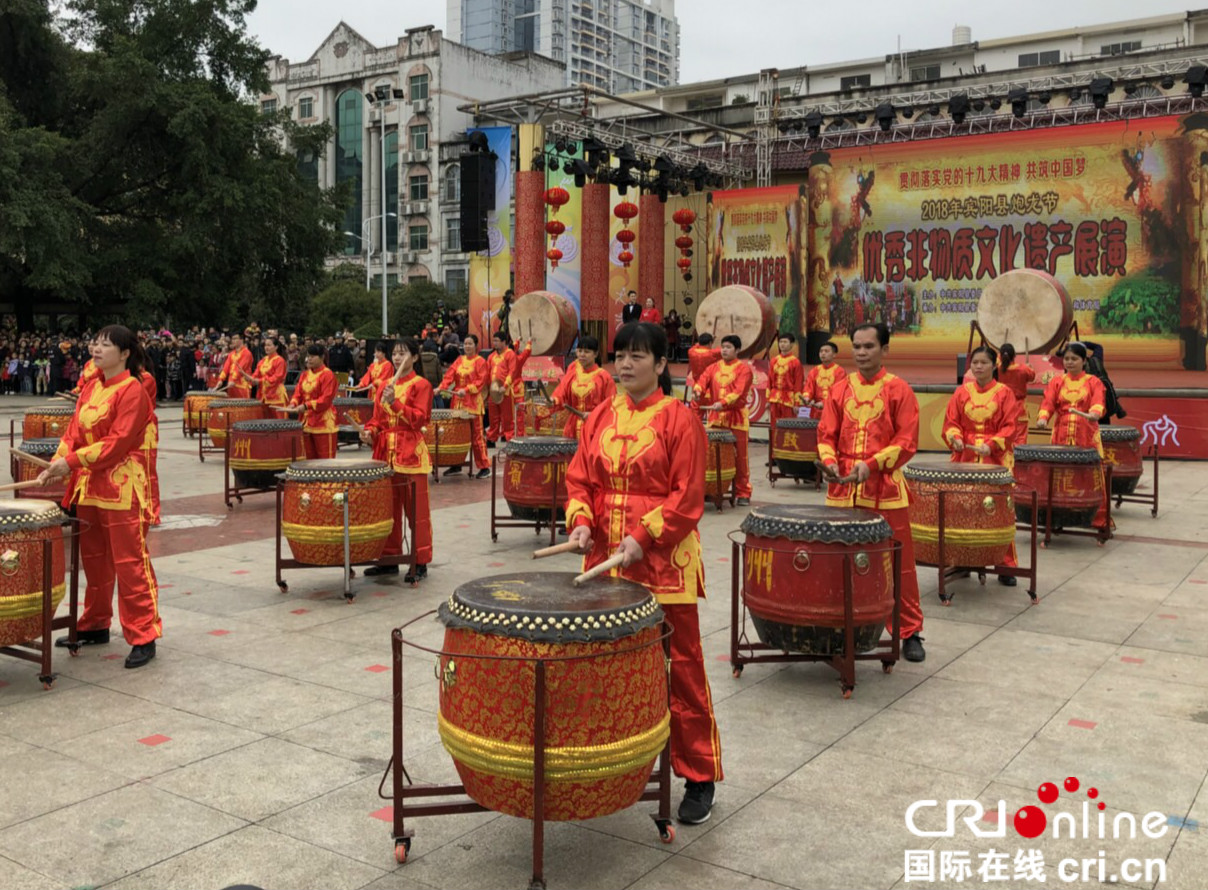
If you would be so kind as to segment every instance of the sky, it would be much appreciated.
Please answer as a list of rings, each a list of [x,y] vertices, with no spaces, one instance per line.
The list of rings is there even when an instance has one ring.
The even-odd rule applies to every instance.
[[[765,67],[785,68],[881,56],[902,50],[920,50],[949,45],[954,24],[970,25],[975,41],[1183,11],[1195,7],[1159,0],[1141,4],[1128,0],[1014,0],[1008,3],[962,0],[864,0],[860,3],[795,0],[677,0],[676,13],[681,28],[681,84],[756,72]],[[262,0],[249,19],[249,30],[268,50],[297,62],[306,60],[341,19],[378,46],[393,44],[407,28],[430,24],[445,28],[446,0],[344,0],[336,5],[324,0]]]

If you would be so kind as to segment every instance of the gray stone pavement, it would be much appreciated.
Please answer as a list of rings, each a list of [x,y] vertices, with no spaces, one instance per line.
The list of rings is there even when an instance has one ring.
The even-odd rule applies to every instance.
[[[730,545],[744,511],[707,512],[702,523],[709,597],[700,607],[704,646],[727,770],[711,820],[662,845],[643,803],[603,819],[548,825],[545,870],[549,887],[619,888],[930,887],[1097,885],[1132,857],[1151,873],[1118,877],[1124,886],[1165,887],[1203,886],[1208,868],[1208,466],[1164,463],[1161,514],[1127,503],[1117,515],[1117,538],[1101,549],[1087,538],[1059,538],[1040,556],[1040,605],[1032,606],[1023,590],[959,581],[951,608],[938,604],[934,570],[921,569],[928,660],[883,674],[875,662],[859,666],[854,697],[842,700],[833,670],[820,664],[750,665],[736,680],[729,666]],[[416,835],[407,865],[393,863],[388,802],[376,792],[391,750],[390,630],[437,606],[458,583],[503,571],[532,570],[533,532],[507,529],[489,543],[487,485],[460,479],[432,488],[437,558],[420,588],[357,578],[355,604],[343,601],[339,570],[288,571],[289,593],[279,593],[272,576],[273,499],[252,496],[228,515],[220,500],[221,461],[198,462],[193,443],[180,435],[178,405],[163,405],[162,470],[164,528],[153,534],[164,627],[157,660],[143,670],[124,670],[121,640],[57,660],[57,686],[44,692],[31,664],[0,657],[0,888],[219,888],[243,881],[267,888],[526,887],[530,874],[530,822],[492,813],[411,819]],[[428,655],[407,654],[405,717],[408,771],[418,781],[453,781],[456,775],[436,733],[436,685]],[[916,837],[906,828],[906,809],[917,800],[938,801],[916,820],[921,829],[942,828],[947,800],[978,801],[989,814],[972,824],[993,832],[1004,800],[1005,837],[976,837],[962,824],[953,837]],[[1044,807],[1051,831],[1031,841],[1012,830],[1015,811],[1037,801],[1038,785],[1078,777],[1083,787]],[[1161,836],[1099,840],[1092,785],[1109,821],[1157,812]],[[756,480],[754,503],[817,503],[813,488]],[[967,855],[971,871],[906,881],[907,850],[949,865]],[[1051,836],[1058,812],[1082,818],[1086,801],[1092,837]],[[408,636],[425,645],[439,645],[441,626],[424,620]],[[1016,853],[1035,849],[1044,859],[1033,873],[1016,872]],[[0,401],[0,425],[31,402],[11,397]],[[539,568],[570,571],[577,563],[567,556]]]

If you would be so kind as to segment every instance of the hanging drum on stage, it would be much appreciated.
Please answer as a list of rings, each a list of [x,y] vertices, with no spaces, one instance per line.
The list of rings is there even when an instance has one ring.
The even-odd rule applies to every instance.
[[[894,546],[891,527],[883,517],[870,510],[809,505],[755,507],[742,523],[745,575],[741,594],[761,642],[784,651],[826,656],[843,654],[845,631],[844,561],[851,561],[854,647],[858,653],[874,650],[887,623],[891,620],[894,604],[893,574]]]
[[[569,352],[578,335],[578,316],[573,303],[561,295],[549,291],[539,290],[526,293],[514,301],[509,313],[509,334],[513,342],[523,344],[532,339],[532,356],[556,355],[561,356]]]
[[[817,471],[814,461],[818,460],[817,445],[817,428],[820,420],[814,418],[783,418],[775,421],[774,434],[772,444],[772,456],[781,475],[813,480]]]
[[[28,488],[14,492],[16,498],[31,498],[61,502],[66,494],[68,481],[72,477],[68,476],[56,480],[47,486]],[[17,450],[48,462],[54,458],[61,440],[57,438],[41,438],[43,439],[23,440]],[[14,481],[22,482],[36,479],[44,468],[30,462],[14,458]]]
[[[60,403],[52,403],[33,408],[26,409],[23,420],[22,431],[22,438],[26,440],[55,437],[60,439],[66,432],[75,410],[74,404]]]
[[[57,608],[65,593],[65,567],[62,525],[67,521],[65,514],[55,505],[38,501],[0,502],[0,647],[30,642],[41,636],[44,592],[44,570],[43,547],[45,541],[51,541],[52,563],[51,592],[52,611]]]
[[[758,289],[744,285],[726,285],[708,294],[699,305],[695,318],[695,330],[699,333],[711,333],[718,343],[723,336],[734,334],[740,338],[742,346],[738,353],[738,358],[754,358],[767,350],[776,339],[777,317],[771,301]]]
[[[362,427],[372,418],[374,409],[374,400],[369,398],[361,398],[342,397],[333,399],[333,408],[335,412],[338,429],[337,439],[339,444],[360,444],[360,431],[357,427]]]
[[[617,578],[600,578],[581,588],[572,586],[573,573],[522,573],[490,577],[460,585],[438,611],[446,630],[438,668],[439,690],[438,728],[443,745],[453,758],[467,795],[487,809],[523,818],[534,818],[535,661],[545,663],[544,819],[577,820],[608,815],[638,802],[669,735],[667,675],[661,638],[663,613],[653,596],[640,585]]]
[[[383,461],[318,459],[294,462],[286,469],[282,510],[282,531],[296,560],[311,565],[342,565],[344,561],[344,508],[347,501],[349,553],[351,564],[373,561],[380,557],[393,524],[391,478],[392,472],[388,464]]]
[[[424,431],[424,438],[435,467],[461,466],[467,462],[471,444],[471,414],[459,410],[435,409],[431,413],[431,419]]]
[[[229,398],[210,404],[206,426],[209,437],[215,445],[222,446],[226,444],[228,431],[234,422],[267,419],[270,409],[255,399],[233,399]]]
[[[303,424],[298,421],[269,419],[263,420],[239,421],[231,425],[229,433],[230,447],[229,463],[237,488],[275,488],[277,475],[287,469],[291,464],[304,459]]]
[[[1015,513],[1012,492],[1016,481],[1007,467],[982,464],[959,463],[936,458],[911,461],[903,471],[909,489],[909,512],[916,562],[939,566],[940,498],[943,492],[944,567],[983,567],[1001,565],[1015,537]]]
[[[578,447],[577,439],[558,437],[517,437],[505,446],[506,465],[504,471],[503,493],[512,516],[518,519],[550,522],[552,513],[557,520],[563,519],[567,498],[565,482],[566,471]]]
[[[548,401],[527,400],[524,404],[524,428],[526,436],[561,436],[570,413],[565,408],[552,406]]]
[[[1073,320],[1073,305],[1067,292],[1058,280],[1048,273],[1034,269],[1015,269],[1003,273],[986,285],[978,301],[977,322],[988,342],[996,348],[1009,341],[1021,354],[1026,348],[1033,354],[1046,354],[1068,336]]]
[[[1111,493],[1117,495],[1126,495],[1134,493],[1140,480],[1143,470],[1140,430],[1133,427],[1112,425],[1103,425],[1098,428],[1104,452],[1104,462],[1112,467]]]
[[[1016,445],[1014,451],[1014,475],[1017,483],[1016,500],[1016,519],[1022,523],[1030,523],[1031,492],[1036,491],[1038,502],[1038,524],[1044,527],[1050,507],[1052,513],[1050,525],[1054,527],[1092,527],[1092,521],[1105,500],[1101,459],[1096,449],[1057,445]],[[1050,504],[1050,473],[1052,500]]]
[[[728,495],[736,478],[737,441],[733,432],[727,429],[709,428],[707,432],[707,452],[705,480],[706,484],[706,498],[717,499]]]
[[[187,436],[201,433],[206,430],[210,405],[216,400],[224,400],[229,397],[223,392],[190,392],[185,395],[184,406],[184,431]]]

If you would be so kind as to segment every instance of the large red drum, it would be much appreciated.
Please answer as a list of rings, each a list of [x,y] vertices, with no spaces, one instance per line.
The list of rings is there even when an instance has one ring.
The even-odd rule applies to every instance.
[[[392,473],[388,465],[382,461],[321,459],[295,462],[286,470],[282,511],[282,531],[296,560],[311,565],[342,565],[344,561],[344,507],[347,500],[350,563],[374,561],[380,557],[393,525],[391,479]]]
[[[567,498],[565,482],[566,471],[578,447],[578,440],[564,437],[518,437],[508,443],[505,449],[506,463],[504,473],[503,493],[512,516],[519,519],[535,521],[550,521],[552,512],[557,520],[563,519]]]
[[[224,400],[228,398],[225,392],[190,392],[185,395],[183,413],[184,424],[183,429],[186,435],[200,434],[206,430],[210,404],[216,400]]]
[[[524,428],[526,436],[561,436],[568,418],[569,413],[565,408],[555,407],[546,401],[529,400],[524,403]]]
[[[706,484],[706,498],[717,499],[728,496],[736,476],[737,445],[734,433],[726,429],[707,429],[707,452],[705,480]]]
[[[873,511],[806,505],[757,507],[750,512],[742,524],[745,572],[742,595],[761,642],[785,651],[824,656],[844,654],[845,618],[844,562],[850,559],[853,596],[854,645],[858,653],[874,650],[893,611],[893,532],[885,519]]]
[[[1015,481],[1010,469],[1000,466],[953,462],[939,459],[924,459],[910,462],[904,470],[909,492],[909,512],[916,562],[940,566],[940,499],[943,498],[944,565],[969,568],[1001,565],[1015,537],[1015,513],[1012,495]]]
[[[1058,527],[1092,527],[1092,521],[1105,500],[1104,479],[1100,457],[1096,449],[1057,445],[1016,445],[1014,451],[1014,476],[1017,482],[1016,501],[1016,517],[1019,522],[1031,522],[1031,493],[1036,490],[1038,499],[1038,524]],[[1046,515],[1051,510],[1051,522],[1046,523]],[[1050,504],[1050,473],[1052,500]]]
[[[699,305],[695,319],[696,330],[700,333],[711,333],[718,343],[723,336],[733,334],[740,338],[742,346],[737,355],[741,358],[754,358],[765,352],[775,340],[777,329],[777,316],[771,301],[758,289],[744,285],[726,285],[708,294]]]
[[[1017,350],[1029,349],[1032,354],[1044,354],[1057,345],[1066,337],[1073,321],[1073,304],[1066,290],[1054,276],[1036,269],[1015,269],[1003,273],[986,285],[978,301],[977,320],[983,334],[992,346],[998,347],[1005,342],[1011,342]]]
[[[431,419],[424,431],[424,438],[435,466],[440,467],[461,466],[467,462],[471,446],[471,415],[467,412],[456,410],[436,409],[431,412]]]
[[[1112,494],[1128,495],[1135,492],[1143,472],[1143,467],[1140,431],[1133,427],[1112,425],[1102,425],[1099,429],[1102,444],[1104,451],[1104,462],[1112,467],[1112,477],[1111,490]]]
[[[534,818],[534,746],[536,661],[545,662],[544,819],[577,820],[608,815],[638,802],[669,735],[667,676],[661,639],[662,611],[649,591],[631,582],[607,577],[574,589],[572,573],[520,573],[486,578],[459,586],[438,611],[446,629],[439,665],[439,735],[454,762],[467,794],[485,808],[523,818]]]
[[[525,343],[531,339],[533,343],[532,354],[537,356],[552,355],[565,355],[570,349],[578,335],[578,318],[573,302],[560,295],[549,291],[540,290],[527,293],[515,300],[509,314],[509,334],[514,342]]]
[[[69,475],[43,487],[38,486],[16,491],[14,497],[42,499],[60,503],[66,494]],[[56,453],[61,440],[57,438],[44,438],[23,441],[17,450],[46,461],[51,461]],[[19,482],[36,479],[43,468],[31,462],[14,458],[14,479]]]
[[[75,405],[63,403],[52,403],[33,408],[26,409],[23,420],[22,437],[25,440],[54,437],[61,438],[66,432],[75,410]]]
[[[275,488],[277,475],[305,457],[302,423],[298,421],[269,419],[234,422],[229,432],[230,446],[229,463],[237,486],[241,488]]]
[[[269,417],[270,409],[258,400],[248,399],[228,399],[212,403],[209,408],[206,426],[209,437],[218,446],[226,445],[228,431],[235,422],[265,419]]]
[[[44,571],[43,554],[44,542],[51,542],[52,575],[51,592],[52,611],[57,608],[65,593],[65,568],[62,525],[66,522],[66,515],[55,505],[37,501],[21,502],[0,502],[0,646],[9,646],[33,641],[42,635],[42,619],[44,596]]]
[[[813,479],[817,472],[815,463],[818,459],[817,444],[817,428],[820,420],[813,418],[785,418],[776,420],[772,443],[772,456],[781,474],[801,479]]]

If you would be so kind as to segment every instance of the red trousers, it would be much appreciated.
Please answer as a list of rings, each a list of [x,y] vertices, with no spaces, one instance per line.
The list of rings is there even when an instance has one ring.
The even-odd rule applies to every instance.
[[[775,420],[780,420],[788,418],[794,418],[798,415],[796,407],[776,402],[769,402],[768,407],[770,417]]]
[[[901,562],[901,585],[900,638],[905,639],[922,630],[923,622],[913,543],[908,508],[877,510],[886,519],[892,530],[894,540],[902,543]],[[887,628],[892,633],[892,619],[887,624]]]
[[[674,774],[689,781],[713,782],[722,780],[721,749],[702,652],[697,605],[693,604],[661,604],[665,617],[674,630],[670,638],[670,758]]]
[[[328,433],[313,433],[304,429],[303,441],[306,459],[310,460],[319,459],[334,459],[337,453],[338,433],[334,432]]]
[[[512,395],[506,395],[498,405],[488,399],[488,408],[489,428],[486,434],[487,438],[496,442],[502,439],[509,441],[515,436],[515,410],[514,401]]]
[[[484,437],[483,421],[481,414],[475,414],[470,418],[471,430],[471,450],[474,464],[479,469],[488,468],[490,464]]]
[[[89,505],[78,505],[77,514],[85,525],[80,538],[80,554],[87,581],[83,611],[78,620],[78,630],[108,630],[113,616],[113,587],[117,581],[119,616],[126,642],[131,646],[142,645],[153,641],[163,634],[157,606],[158,586],[146,545],[146,514],[136,503],[127,510],[108,510]]]
[[[432,559],[432,529],[429,498],[429,481],[426,473],[396,473],[392,477],[393,526],[382,555],[393,556],[402,554],[403,531],[405,526],[404,517],[414,520],[415,529],[413,543],[416,565],[428,565]]]
[[[233,382],[229,382],[226,390],[228,397],[236,399],[247,399],[251,398],[251,387],[247,384],[242,382],[238,383]]]
[[[148,468],[147,466],[151,503],[149,521],[151,525],[158,526],[161,522],[161,513],[160,492],[157,469],[157,462],[158,448],[150,448],[147,453]]]
[[[750,477],[749,448],[749,430],[740,430],[735,429],[731,430],[736,438],[736,458],[735,497],[740,498],[750,498],[752,494],[752,487]]]

